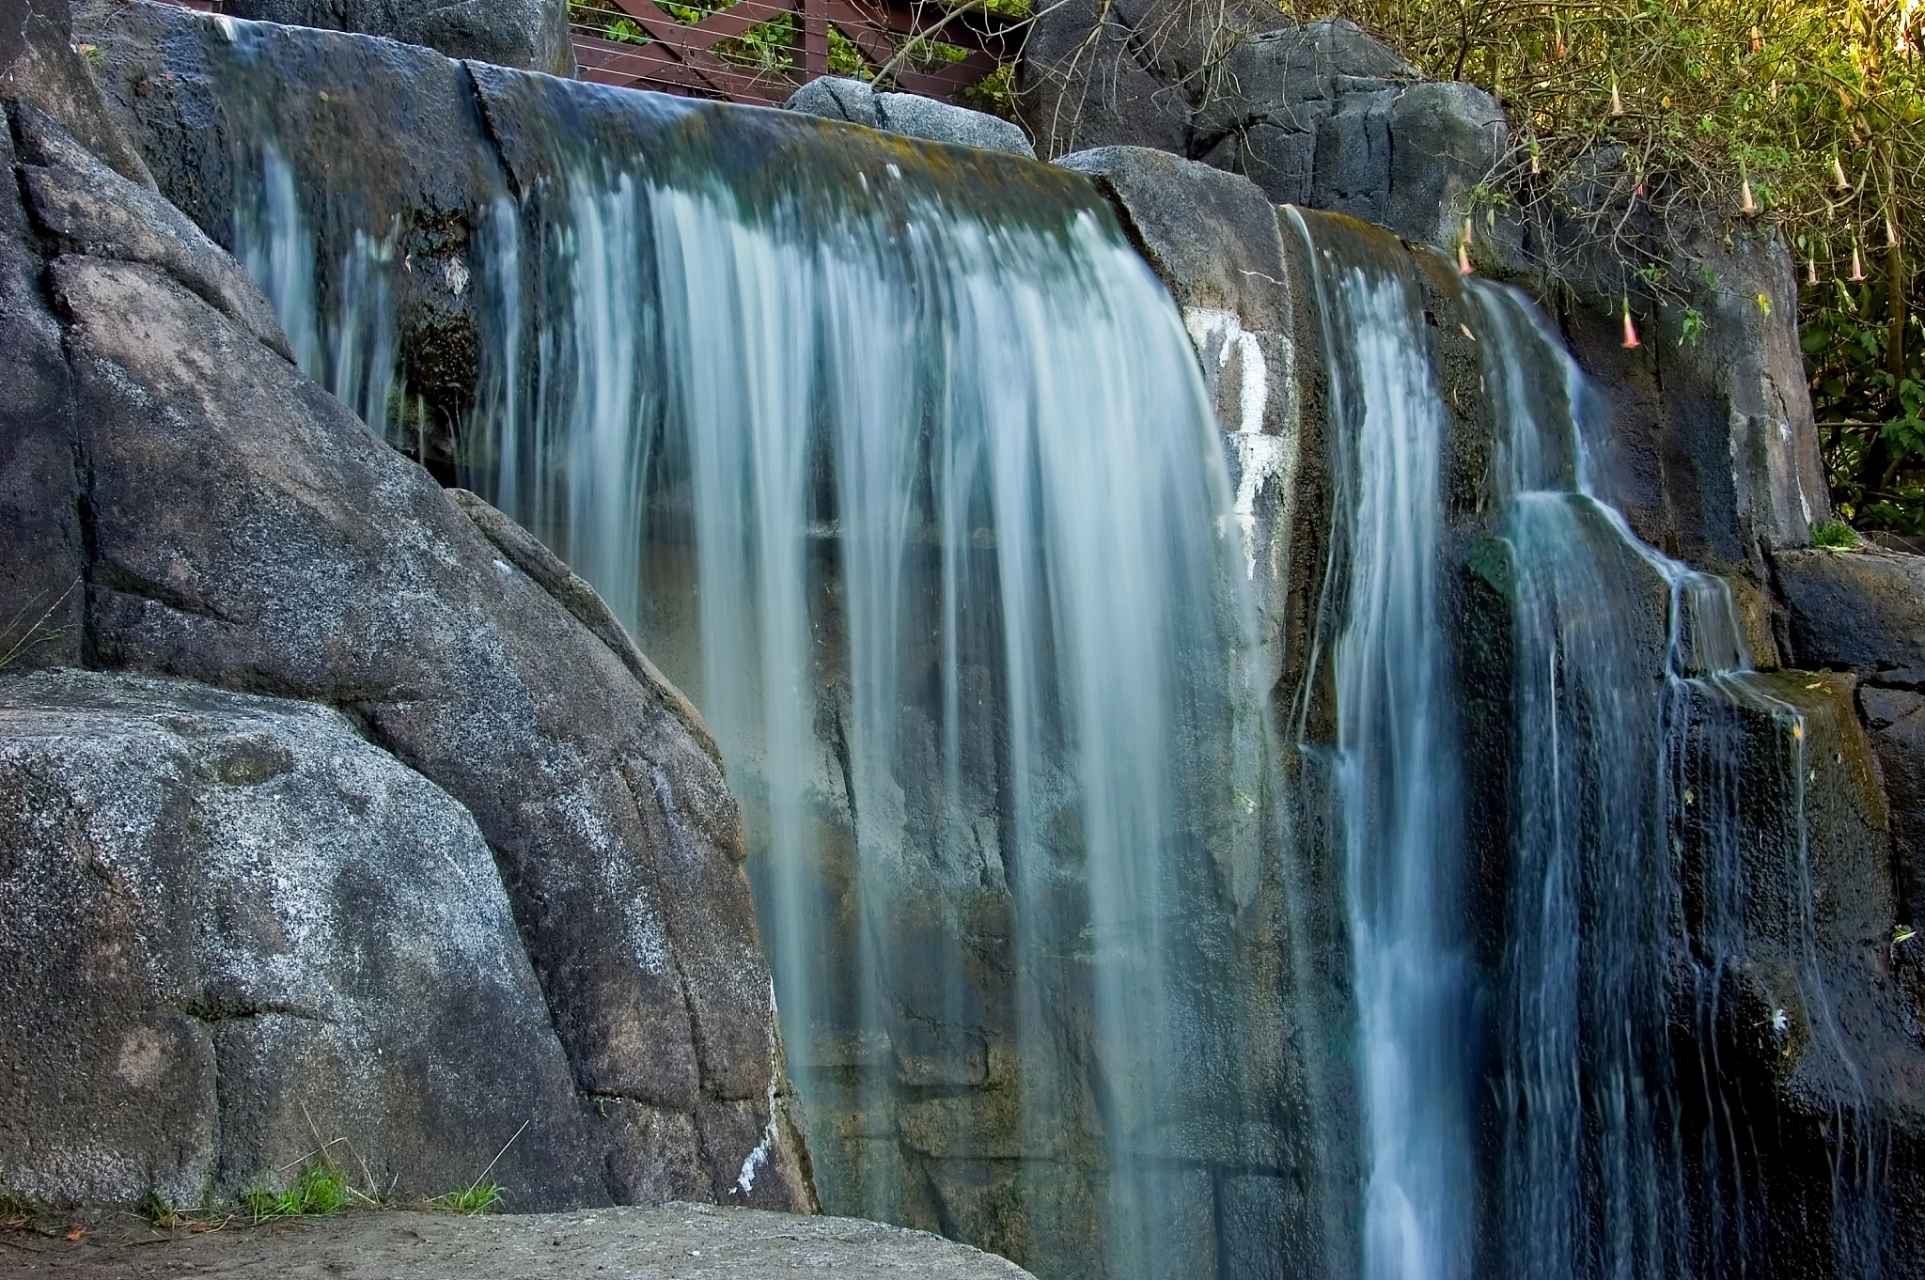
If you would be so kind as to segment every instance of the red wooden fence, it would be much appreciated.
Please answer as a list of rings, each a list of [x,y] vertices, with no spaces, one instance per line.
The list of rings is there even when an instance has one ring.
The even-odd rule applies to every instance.
[[[958,14],[930,0],[742,0],[693,22],[680,21],[653,0],[594,0],[586,15],[603,20],[596,24],[574,23],[572,35],[580,78],[593,82],[762,105],[778,105],[805,82],[830,73],[831,27],[859,53],[873,71],[889,67],[894,88],[943,99],[995,70],[1016,53],[1011,24],[981,13]],[[754,60],[731,55],[745,33],[786,16],[790,38],[786,47],[768,37],[782,27],[765,28],[755,47],[770,55]],[[943,45],[963,52],[961,59],[916,55],[918,45],[924,50]],[[220,13],[222,0],[170,0],[185,7]],[[619,22],[627,39],[608,39],[609,28]]]
[[[1007,24],[979,14],[958,15],[928,0],[741,0],[694,23],[680,22],[652,0],[596,0],[601,13],[639,31],[648,43],[617,42],[588,27],[576,25],[574,40],[581,78],[597,82],[768,105],[779,104],[803,83],[830,72],[830,28],[856,49],[873,70],[888,67],[896,89],[944,99],[993,71],[1016,51]],[[780,58],[763,58],[758,64],[717,54],[716,46],[788,14],[794,41]],[[924,50],[941,44],[964,53],[959,60],[902,55],[905,47],[920,43]]]

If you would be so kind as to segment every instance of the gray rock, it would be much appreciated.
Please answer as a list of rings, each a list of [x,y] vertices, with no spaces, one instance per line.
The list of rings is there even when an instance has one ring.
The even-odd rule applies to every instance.
[[[1774,555],[1776,589],[1788,613],[1791,648],[1800,666],[1852,670],[1865,679],[1898,684],[1925,683],[1925,557],[1876,552],[1834,552],[1817,549],[1784,551]]]
[[[90,149],[128,179],[150,188],[155,185],[138,152],[130,145],[107,110],[79,52],[68,0],[0,0],[0,99],[22,101],[33,104],[66,123]]]
[[[1471,189],[1493,178],[1509,148],[1508,122],[1502,110],[1487,92],[1467,84],[1450,82],[1417,84],[1404,89],[1390,108],[1388,124],[1392,159],[1384,222],[1407,239],[1438,246],[1451,244],[1468,212]]]
[[[181,211],[155,192],[135,184],[95,158],[56,121],[31,105],[21,104],[12,116],[20,135],[20,179],[34,221],[53,238],[60,251],[158,266],[273,350],[290,360],[294,358],[278,318],[254,281],[232,257],[210,241]]]
[[[72,659],[324,703],[349,713],[366,738],[438,785],[473,815],[496,861],[578,1097],[605,1100],[583,1141],[556,1158],[554,1202],[611,1194],[706,1194],[784,1208],[811,1204],[797,1129],[788,1115],[768,970],[759,948],[736,809],[716,766],[665,686],[636,678],[633,646],[591,630],[595,613],[562,575],[519,569],[433,481],[243,327],[163,268],[144,262],[65,252],[40,267],[20,212],[0,246],[9,274],[44,291],[10,293],[0,317],[22,341],[5,374],[23,393],[4,402],[1,553],[23,583],[62,584],[86,607],[51,619],[60,633],[13,665]],[[114,226],[107,192],[46,147],[38,156],[70,202],[60,213],[75,226]],[[145,251],[145,242],[98,240],[87,249]],[[594,1192],[563,1195],[567,1178]]]
[[[839,77],[819,77],[796,91],[783,106],[789,110],[889,131],[926,140],[1007,152],[1035,159],[1035,153],[1021,127],[997,117],[913,94],[877,92],[867,82]]]
[[[824,76],[808,82],[796,91],[784,104],[785,109],[873,128],[883,128],[882,116],[873,87],[867,82],[850,78]]]
[[[1027,38],[1018,68],[1019,107],[1042,156],[1052,158],[1083,149],[1117,145],[1143,146],[1187,155],[1190,139],[1191,89],[1152,71],[1155,54],[1138,46],[1116,7],[1099,0],[1066,0],[1042,10]]]
[[[1925,693],[1867,686],[1859,691],[1859,706],[1870,729],[1873,748],[1879,762],[1890,813],[1900,920],[1914,924],[1925,917]]]
[[[364,1191],[393,1186],[401,1196],[432,1196],[471,1183],[525,1121],[528,1128],[489,1174],[528,1208],[603,1200],[584,1115],[490,852],[470,814],[434,784],[361,738],[349,718],[328,708],[121,675],[47,671],[0,681],[0,885],[10,908],[0,926],[0,1174],[15,1193],[61,1201],[132,1204],[151,1192],[179,1206],[237,1194],[327,1140]]]
[[[225,11],[237,18],[382,36],[435,49],[445,55],[572,77],[575,67],[565,0],[358,0],[227,0]]]
[[[875,95],[883,129],[923,139],[1010,153],[1034,159],[1034,149],[1020,126],[995,116],[917,95],[904,93],[883,93]]]
[[[160,1234],[139,1224],[95,1223],[76,1247],[21,1245],[4,1259],[8,1275],[91,1276],[99,1280],[153,1280],[206,1269],[240,1280],[492,1280],[504,1276],[538,1275],[556,1280],[712,1280],[716,1277],[814,1277],[826,1270],[849,1280],[876,1280],[911,1275],[937,1280],[1023,1280],[1029,1274],[1006,1260],[931,1234],[843,1218],[808,1218],[698,1204],[672,1204],[654,1208],[605,1209],[581,1213],[474,1217],[412,1213],[351,1213],[320,1221],[284,1221],[250,1229],[238,1225],[218,1232]]]

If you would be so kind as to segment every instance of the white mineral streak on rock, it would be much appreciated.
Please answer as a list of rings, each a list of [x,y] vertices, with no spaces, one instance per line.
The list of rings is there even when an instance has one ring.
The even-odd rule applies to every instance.
[[[1187,308],[1183,314],[1186,327],[1202,361],[1207,381],[1215,390],[1235,362],[1239,376],[1237,423],[1223,424],[1231,436],[1237,464],[1233,512],[1242,535],[1247,577],[1254,580],[1258,554],[1257,501],[1267,481],[1286,479],[1294,461],[1289,441],[1262,431],[1271,388],[1268,368],[1258,336],[1245,329],[1234,311],[1208,308]]]

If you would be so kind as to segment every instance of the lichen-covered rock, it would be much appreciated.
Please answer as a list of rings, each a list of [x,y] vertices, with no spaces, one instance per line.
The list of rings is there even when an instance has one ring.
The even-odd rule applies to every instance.
[[[995,116],[913,94],[875,91],[867,82],[846,78],[820,77],[797,90],[784,105],[787,109],[849,122],[927,140],[1013,153],[1034,159],[1034,150],[1020,126]]]
[[[572,77],[575,67],[564,0],[375,0],[227,0],[224,11],[244,19],[368,34],[433,48],[445,55]]]
[[[191,683],[69,671],[0,679],[0,939],[0,1182],[21,1194],[61,1201],[134,1203],[151,1193],[180,1206],[237,1194],[322,1142],[345,1139],[338,1153],[357,1180],[419,1198],[468,1185],[526,1121],[529,1126],[490,1173],[525,1208],[604,1200],[587,1122],[489,849],[467,811],[427,779],[364,740],[343,713],[311,704],[227,693]]]

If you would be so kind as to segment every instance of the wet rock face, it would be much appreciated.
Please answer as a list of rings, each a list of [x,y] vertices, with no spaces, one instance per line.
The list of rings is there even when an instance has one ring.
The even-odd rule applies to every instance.
[[[524,567],[430,478],[292,366],[265,300],[211,242],[89,155],[52,118],[16,103],[0,156],[14,185],[0,196],[0,556],[12,568],[1,604],[18,624],[0,652],[11,669],[84,664],[329,705],[349,717],[265,728],[260,751],[230,759],[166,737],[145,711],[88,730],[100,754],[151,741],[157,754],[144,783],[154,804],[182,815],[254,780],[290,793],[283,808],[246,809],[232,821],[281,830],[289,872],[347,929],[373,929],[357,962],[333,955],[356,939],[324,933],[287,951],[322,968],[312,993],[257,984],[202,1003],[218,955],[275,947],[276,916],[233,917],[238,942],[139,924],[143,913],[201,911],[192,859],[225,857],[163,833],[125,853],[157,881],[129,891],[121,934],[93,927],[120,899],[50,922],[48,945],[100,946],[114,938],[169,956],[173,971],[103,980],[98,1023],[139,1039],[130,1062],[181,1058],[176,1132],[131,1109],[90,1120],[139,1153],[167,1134],[186,1152],[167,1167],[229,1191],[313,1148],[298,1115],[295,1059],[322,1063],[354,1026],[384,1029],[352,1041],[357,1053],[449,1029],[441,1060],[500,1090],[502,1111],[557,1116],[528,1175],[532,1205],[702,1196],[794,1209],[811,1203],[799,1137],[789,1121],[767,966],[760,952],[735,805],[687,710],[561,575]],[[330,798],[314,735],[331,742],[351,724],[367,743],[350,761],[387,761],[389,793],[424,804],[457,867],[471,868],[485,846],[498,878],[478,880],[466,915],[425,917],[410,902],[432,865],[386,866],[423,853],[400,817],[356,848],[361,882],[313,880],[339,837],[319,816],[359,803],[347,782]],[[494,1136],[455,1127],[434,1089],[397,1092],[371,1067],[367,1092],[344,1100],[338,1123],[391,1157],[409,1192],[437,1195]],[[123,1195],[125,1183],[35,1144],[36,1122],[72,1113],[28,1097],[0,1146],[0,1172],[56,1199]],[[417,985],[376,972],[406,934],[432,928],[421,946],[510,976],[471,987],[445,1019],[414,1026],[437,978],[465,973],[452,958]],[[61,847],[46,822],[110,821],[115,810],[75,778],[14,806],[28,833],[8,847],[40,864]],[[210,1032],[202,1024],[254,1005],[339,1025],[306,1041],[256,1017]],[[40,1043],[18,1080],[52,1080],[70,1047]],[[495,932],[463,952],[469,915]],[[207,1145],[209,1104],[232,1151]],[[514,936],[523,959],[490,960]],[[504,892],[513,930],[487,898]],[[195,1092],[219,1069],[222,1093]]]
[[[573,76],[575,67],[568,26],[567,7],[561,0],[360,0],[229,0],[224,11],[244,19],[375,35],[432,48],[446,55],[564,76]]]
[[[410,440],[411,452],[447,484],[460,478],[453,443],[459,423],[473,414],[485,302],[475,268],[491,210],[511,192],[474,101],[465,66],[429,49],[378,38],[219,20],[169,6],[119,0],[81,0],[75,22],[100,52],[94,71],[110,110],[154,174],[161,194],[259,278],[289,321],[288,345],[303,370],[394,440]],[[315,175],[350,174],[326,201],[309,199]],[[347,318],[330,331],[317,317]]]
[[[1774,556],[1776,586],[1786,605],[1792,647],[1807,665],[1849,669],[1868,680],[1903,687],[1925,686],[1925,556],[1876,552],[1837,553],[1823,550],[1791,550]]]

